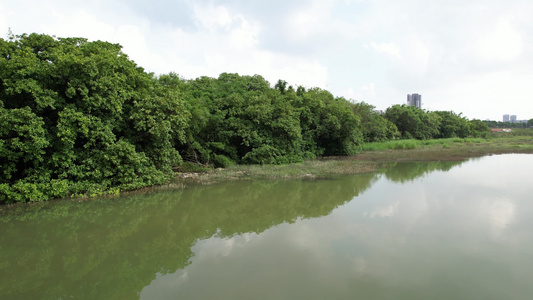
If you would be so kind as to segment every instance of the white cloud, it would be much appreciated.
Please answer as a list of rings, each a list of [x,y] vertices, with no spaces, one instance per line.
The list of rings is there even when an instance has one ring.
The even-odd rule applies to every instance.
[[[370,46],[376,51],[379,53],[385,54],[391,57],[396,58],[401,58],[400,49],[396,43],[392,42],[384,43],[380,43],[378,44],[374,42],[371,42]]]
[[[512,26],[511,22],[508,18],[500,17],[495,26],[488,31],[481,37],[478,39],[477,43],[478,49],[482,59],[488,62],[509,61],[518,58],[523,51],[523,39],[521,34]]]
[[[315,0],[301,5],[286,15],[283,20],[283,25],[280,29],[280,35],[284,37],[283,42],[293,45],[298,50],[315,53],[325,49],[330,49],[338,45],[342,45],[354,37],[359,35],[358,28],[351,18],[346,19],[337,16],[335,10],[339,8],[339,3],[332,1],[327,1]],[[349,4],[341,4],[341,9],[343,6]]]
[[[2,13],[4,10],[1,4],[0,6],[0,33],[2,38],[3,38],[5,34],[6,36],[8,32],[8,27],[9,27],[5,16]]]
[[[311,61],[304,59],[296,59],[296,65],[292,65],[288,64],[284,67],[281,70],[280,78],[285,79],[291,84],[302,85],[308,88],[317,87],[325,89],[327,85],[328,81],[328,74],[327,67],[322,65],[316,61]],[[288,63],[296,58],[291,57],[291,58],[286,59],[287,63]]]
[[[249,75],[260,74],[272,83],[279,79],[283,79],[294,85],[303,85],[307,87],[318,87],[325,88],[327,84],[327,68],[315,60],[311,60],[305,57],[296,57],[282,53],[261,49],[258,41],[261,30],[261,26],[258,21],[251,19],[222,6],[213,7],[212,5],[204,6],[196,5],[195,10],[196,23],[199,27],[200,32],[188,32],[180,30],[175,30],[167,33],[166,39],[174,41],[167,46],[169,52],[166,56],[169,62],[166,72],[174,71],[187,78],[195,78],[201,76],[217,77],[222,72],[238,73],[242,75]],[[219,12],[221,16],[212,20],[208,17]]]
[[[323,20],[329,10],[327,1],[314,1],[311,5],[302,8],[289,15],[287,20],[286,27],[287,33],[290,38],[298,40],[305,39],[321,31],[325,24]]]
[[[368,83],[368,84],[360,87],[356,90],[350,87],[341,91],[341,96],[346,98],[347,99],[351,99],[356,101],[357,102],[361,102],[363,101],[369,104],[368,100],[374,100],[376,96],[376,87],[374,83]]]
[[[94,15],[86,11],[82,10],[72,12],[55,9],[51,13],[51,20],[47,22],[43,22],[42,29],[45,33],[49,33],[61,37],[82,37],[87,38],[90,40],[98,40],[111,41],[116,31],[112,25],[102,21]]]
[[[168,66],[168,62],[158,54],[152,51],[147,42],[145,36],[139,26],[125,25],[118,28],[112,38],[123,46],[123,51],[141,67],[150,66],[151,70],[155,72],[165,70]]]
[[[533,58],[526,55],[526,49],[533,47],[533,27],[529,19],[533,11],[533,1],[517,0],[504,4],[500,1],[430,1],[408,0],[404,1],[378,0],[333,1],[303,0],[284,5],[280,1],[267,5],[238,1],[199,1],[177,0],[169,6],[156,1],[149,6],[133,1],[34,1],[28,0],[12,1],[0,0],[0,33],[6,33],[9,26],[15,34],[36,32],[59,36],[77,36],[123,44],[125,53],[148,71],[159,73],[174,71],[187,79],[205,75],[215,77],[224,72],[235,72],[248,75],[259,74],[271,82],[283,79],[291,84],[330,89],[335,95],[364,101],[381,109],[404,102],[406,93],[422,93],[425,107],[442,107],[466,114],[470,117],[500,119],[503,113],[519,114],[533,111],[533,90],[531,86]],[[174,21],[170,8],[179,12],[179,21]],[[524,119],[533,117],[529,112]]]
[[[231,31],[230,35],[230,39],[232,46],[240,50],[246,49],[250,49],[258,44],[258,36],[260,29],[258,24],[251,24],[245,19],[241,16],[239,16],[240,25],[236,28]]]
[[[220,30],[227,30],[232,23],[233,19],[228,9],[223,6],[214,6],[211,4],[207,5],[194,5],[194,17],[197,22],[197,25],[210,31],[211,32],[216,32]]]
[[[120,44],[123,48],[123,52],[125,53],[141,67],[145,67],[150,71],[161,71],[166,69],[168,65],[163,58],[156,53],[157,49],[152,47],[148,43],[145,37],[149,35],[150,29],[150,25],[148,21],[144,20],[137,20],[136,25],[125,23],[118,26],[101,19],[97,16],[89,12],[82,10],[73,13],[56,9],[53,12],[53,21],[43,24],[42,28],[44,32],[53,34],[60,37],[83,37],[92,40],[101,40]]]

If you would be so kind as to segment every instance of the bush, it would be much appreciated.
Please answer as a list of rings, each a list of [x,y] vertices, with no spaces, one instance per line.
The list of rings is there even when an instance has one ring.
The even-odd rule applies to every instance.
[[[40,201],[72,194],[99,194],[126,188],[134,188],[161,183],[169,177],[173,165],[180,162],[181,158],[174,146],[175,142],[184,141],[189,115],[176,91],[165,88],[161,83],[140,68],[123,53],[120,45],[98,41],[90,42],[81,38],[54,38],[46,35],[33,34],[13,37],[8,41],[0,39],[0,161],[2,167],[0,181],[0,201],[8,203],[30,201]]]
[[[215,167],[219,167],[224,168],[236,165],[236,162],[230,159],[229,157],[222,155],[215,154],[213,157],[212,163],[213,163]]]

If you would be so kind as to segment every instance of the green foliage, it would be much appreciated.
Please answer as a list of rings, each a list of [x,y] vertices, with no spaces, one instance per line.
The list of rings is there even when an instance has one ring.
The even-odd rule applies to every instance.
[[[437,111],[433,112],[440,117],[439,134],[436,136],[439,138],[448,138],[457,137],[464,138],[471,135],[471,127],[470,127],[467,119],[458,115],[451,111]]]
[[[140,68],[123,53],[120,45],[100,41],[90,42],[82,38],[55,38],[47,35],[31,34],[0,39],[0,190],[0,203],[35,201],[74,195],[97,195],[162,183],[170,178],[174,170],[188,169],[184,163],[203,166],[227,167],[239,164],[282,164],[300,162],[322,156],[352,155],[360,151],[364,143],[393,141],[399,138],[423,140],[452,137],[486,137],[489,132],[487,124],[478,120],[469,121],[453,112],[429,112],[411,106],[397,105],[390,107],[383,116],[374,111],[374,107],[363,102],[355,104],[319,88],[293,87],[281,79],[272,87],[263,77],[223,73],[217,78],[202,77],[186,81],[174,72],[156,77]],[[412,140],[394,143],[393,149],[411,149],[417,146]]]
[[[438,136],[441,122],[441,117],[437,114],[433,112],[428,112],[414,106],[400,105],[394,105],[386,110],[385,114],[385,118],[394,123],[401,134],[402,138],[430,139]]]
[[[207,172],[212,170],[213,169],[207,166],[191,162],[183,162],[177,167],[177,171],[182,172],[189,172],[202,173]]]
[[[469,131],[470,131],[470,135],[474,137],[480,137],[485,138],[489,135],[491,131],[487,123],[480,120],[475,119],[473,120],[468,121]]]
[[[487,139],[477,138],[448,138],[446,139],[436,139],[420,140],[412,139],[394,140],[383,142],[377,142],[365,143],[362,147],[362,151],[383,151],[387,150],[404,149],[415,149],[428,146],[431,147],[443,147],[445,148],[450,147],[450,144],[463,145],[476,143],[477,144],[483,144],[487,143]]]
[[[182,88],[188,107],[193,117],[186,134],[186,141],[179,146],[181,153],[185,160],[224,166],[240,163],[251,164],[279,164],[296,162],[322,155],[338,155],[355,153],[361,140],[359,120],[352,112],[348,101],[341,98],[334,98],[329,92],[318,89],[306,90],[300,86],[296,91],[290,87],[286,89],[286,82],[281,80],[272,89],[266,80],[258,75],[251,76],[223,73],[216,79],[204,77],[183,83]]]
[[[224,168],[236,165],[236,162],[228,157],[224,155],[217,154],[213,154],[212,162],[215,167],[220,167]]]
[[[29,176],[35,171],[42,167],[44,160],[45,150],[49,143],[45,136],[44,123],[42,119],[33,113],[28,107],[17,109],[6,109],[2,107],[2,102],[0,102],[0,165],[2,165],[3,179],[0,183],[4,183],[9,180],[11,181]]]
[[[375,107],[364,102],[360,102],[353,105],[353,112],[360,117],[364,139],[365,142],[381,142],[396,139],[400,137],[400,133],[397,128],[396,125],[376,112],[374,109]]]
[[[408,149],[413,149],[417,148],[421,145],[421,141],[413,139],[405,139],[403,140],[394,140],[383,142],[375,142],[367,143],[362,146],[362,151],[379,151],[390,150],[397,149],[395,150]]]
[[[0,202],[37,201],[76,194],[91,194],[124,188],[134,188],[164,182],[170,174],[173,165],[180,162],[181,158],[174,145],[185,139],[185,129],[190,116],[176,91],[164,88],[158,81],[138,67],[122,52],[119,45],[99,41],[93,42],[78,38],[55,38],[45,35],[32,34],[19,36],[8,41],[0,40],[0,156],[3,168],[0,180]]]
[[[490,120],[487,120],[482,122],[486,123],[489,128],[522,128],[529,127],[533,126],[533,123],[523,122],[516,123],[512,122],[506,122]]]

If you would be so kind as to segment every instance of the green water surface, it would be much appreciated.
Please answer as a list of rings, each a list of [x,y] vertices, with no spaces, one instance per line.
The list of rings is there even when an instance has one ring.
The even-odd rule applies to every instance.
[[[205,186],[193,186],[178,190],[167,189],[120,197],[88,201],[68,200],[12,208],[4,207],[0,217],[0,299],[531,299],[533,295],[533,155],[498,155],[463,162],[429,162],[401,163],[377,173],[313,180],[270,181],[264,180],[236,181]]]

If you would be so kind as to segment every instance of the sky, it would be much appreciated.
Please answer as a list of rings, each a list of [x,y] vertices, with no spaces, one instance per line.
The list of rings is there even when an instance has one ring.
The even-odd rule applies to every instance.
[[[0,37],[5,39],[10,29],[15,35],[34,32],[63,37],[79,37],[122,44],[124,53],[147,71],[159,74],[174,72],[187,80],[203,76],[216,77],[223,72],[263,76],[273,86],[279,78],[294,86],[318,87],[354,102],[367,102],[382,111],[395,104],[406,104],[407,94],[417,93],[422,95],[422,108],[433,111],[438,110],[454,111],[470,119],[487,119],[501,121],[503,114],[517,115],[518,120],[533,119],[533,1],[529,0],[287,0],[254,1],[250,0],[84,0],[11,1],[0,0]]]

